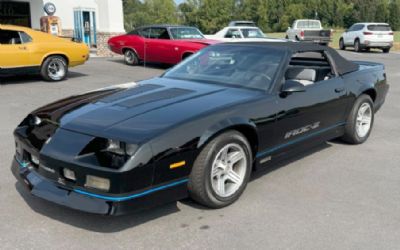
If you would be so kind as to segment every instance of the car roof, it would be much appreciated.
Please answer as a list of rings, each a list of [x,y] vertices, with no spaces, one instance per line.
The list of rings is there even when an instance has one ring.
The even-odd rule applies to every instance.
[[[365,22],[361,23],[354,23],[356,24],[360,25],[358,24],[367,25],[386,25],[391,26],[387,23],[383,23],[373,22]]]
[[[23,31],[32,30],[32,29],[27,27],[14,25],[4,24],[0,24],[0,29],[15,30]]]
[[[344,58],[335,50],[327,46],[324,46],[312,43],[290,42],[292,41],[284,42],[270,42],[266,41],[252,42],[243,42],[230,42],[217,44],[212,46],[222,46],[226,45],[231,46],[238,45],[247,46],[262,47],[266,47],[272,49],[276,49],[285,50],[290,52],[294,54],[295,53],[309,52],[320,51],[327,52],[332,58],[335,64],[337,70],[340,75],[344,74],[358,70],[359,66],[356,64]]]
[[[320,22],[320,20],[314,19],[298,19],[294,21],[316,21]]]
[[[197,30],[197,27],[191,26],[180,25],[172,24],[160,24],[156,25],[149,25],[138,27],[138,29],[149,28],[169,28],[173,27],[176,28],[174,27],[181,28],[196,28]]]

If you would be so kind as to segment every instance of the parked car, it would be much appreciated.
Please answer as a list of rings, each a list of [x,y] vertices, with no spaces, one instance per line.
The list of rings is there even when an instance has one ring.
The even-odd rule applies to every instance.
[[[374,48],[381,49],[384,53],[388,53],[393,45],[394,39],[394,34],[389,24],[385,23],[357,23],[353,25],[342,34],[339,41],[339,45],[340,49],[344,50],[348,47],[353,47],[356,52],[359,52],[363,50],[369,50],[370,48]]]
[[[213,208],[225,207],[237,200],[245,188],[252,171],[268,166],[281,159],[286,159],[288,154],[339,137],[351,144],[364,143],[370,135],[374,121],[374,114],[384,103],[388,88],[384,66],[380,63],[347,61],[331,48],[314,44],[294,43],[240,42],[236,43],[223,43],[207,47],[171,69],[159,77],[133,84],[107,88],[61,100],[33,111],[18,125],[14,133],[16,149],[12,170],[14,174],[35,196],[72,208],[93,213],[113,215],[184,198],[189,196],[201,204]]]
[[[245,21],[241,20],[243,21],[233,21],[229,22],[228,26],[232,27],[237,26],[241,26],[256,27],[256,26],[255,22],[251,21]]]
[[[295,20],[292,27],[288,27],[286,34],[286,38],[292,40],[318,43],[322,45],[328,45],[331,40],[331,36],[332,32],[330,29],[323,29],[320,21],[318,20],[300,19],[302,20]]]
[[[89,48],[84,44],[71,41],[69,39],[61,38],[42,32],[33,30],[29,28],[9,25],[0,25],[0,75],[29,74],[40,74],[46,81],[59,81],[64,79],[68,73],[68,68],[83,64],[89,59]]]
[[[270,42],[279,41],[284,41],[280,39],[278,39],[268,38],[258,27],[250,26],[239,26],[231,27],[233,26],[229,26],[224,28],[215,34],[213,35],[205,35],[206,38],[225,42],[244,41],[272,41]]]
[[[216,43],[216,41],[206,39],[202,33],[198,29],[194,27],[171,25],[152,25],[138,28],[124,35],[117,36],[109,39],[108,44],[110,49],[115,53],[124,55],[125,62],[129,65],[136,65],[143,61],[148,62],[175,64],[208,45]]]

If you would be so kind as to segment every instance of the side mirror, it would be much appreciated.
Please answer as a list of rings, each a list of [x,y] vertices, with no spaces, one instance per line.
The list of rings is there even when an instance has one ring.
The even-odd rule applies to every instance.
[[[281,92],[287,95],[288,94],[289,94],[297,92],[305,92],[306,90],[305,86],[299,82],[294,80],[286,80],[282,88]]]

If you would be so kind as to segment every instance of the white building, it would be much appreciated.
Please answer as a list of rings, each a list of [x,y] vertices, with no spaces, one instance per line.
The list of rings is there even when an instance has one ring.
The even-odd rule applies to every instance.
[[[63,36],[74,37],[86,43],[92,48],[97,48],[98,55],[105,55],[110,53],[107,48],[107,41],[109,37],[119,34],[124,33],[123,11],[122,0],[15,0],[11,1],[5,0],[0,0],[0,23],[8,23],[26,26],[36,29],[40,29],[40,18],[47,15],[44,10],[44,5],[49,2],[53,4],[56,8],[55,16],[59,17]]]

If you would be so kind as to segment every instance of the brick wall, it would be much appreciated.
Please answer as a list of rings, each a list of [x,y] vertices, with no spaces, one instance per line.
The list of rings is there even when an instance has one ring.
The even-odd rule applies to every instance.
[[[108,42],[109,38],[110,38],[114,36],[120,35],[123,33],[119,33],[111,32],[112,33],[106,32],[97,32],[97,55],[100,56],[105,56],[110,57],[118,55],[114,53],[109,50],[107,42]]]

